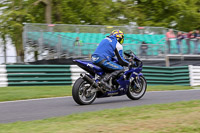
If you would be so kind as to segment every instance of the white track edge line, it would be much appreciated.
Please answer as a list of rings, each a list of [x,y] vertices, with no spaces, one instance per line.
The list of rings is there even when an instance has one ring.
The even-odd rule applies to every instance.
[[[20,102],[33,101],[45,100],[58,99],[66,98],[70,98],[73,96],[66,96],[62,97],[58,97],[44,98],[40,98],[32,99],[20,100],[10,101],[0,102],[0,104],[3,103],[11,103]]]
[[[154,92],[152,93],[157,92],[170,92],[183,91],[200,91],[200,89],[190,89],[186,90],[171,90],[159,91],[147,91],[150,92]]]

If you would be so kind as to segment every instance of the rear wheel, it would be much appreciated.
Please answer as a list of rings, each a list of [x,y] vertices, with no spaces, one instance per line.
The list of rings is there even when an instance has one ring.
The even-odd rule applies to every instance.
[[[142,76],[140,76],[138,80],[137,78],[138,83],[137,84],[139,85],[136,85],[136,84],[133,80],[129,87],[127,94],[128,98],[132,99],[133,100],[137,100],[141,98],[142,98],[146,91],[147,85],[145,78]]]
[[[81,78],[77,79],[73,86],[72,90],[72,94],[74,101],[78,104],[83,105],[87,105],[93,103],[93,102],[96,98],[96,91],[90,87],[91,85]]]

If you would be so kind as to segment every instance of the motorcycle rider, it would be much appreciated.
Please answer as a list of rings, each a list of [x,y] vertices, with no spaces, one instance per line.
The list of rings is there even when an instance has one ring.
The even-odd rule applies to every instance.
[[[111,88],[107,83],[111,78],[112,76],[112,79],[116,78],[120,73],[124,72],[124,68],[121,66],[128,66],[129,64],[129,62],[124,59],[123,54],[123,47],[122,45],[124,41],[124,35],[122,31],[118,30],[114,30],[111,34],[101,41],[100,43],[93,54],[92,55],[92,63],[112,73],[109,74],[104,77],[101,81],[106,87]],[[112,61],[112,58],[116,56],[117,57],[119,64],[116,63]]]

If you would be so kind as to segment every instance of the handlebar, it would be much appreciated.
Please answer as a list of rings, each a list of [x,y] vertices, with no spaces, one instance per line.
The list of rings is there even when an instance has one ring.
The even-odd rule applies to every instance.
[[[128,58],[126,60],[130,62],[129,69],[132,67],[136,66],[138,68],[143,66],[143,62],[130,50],[126,50],[128,51],[124,51],[124,55]]]
[[[130,64],[129,65],[129,69],[133,67],[137,67],[138,68],[143,66],[143,62],[138,58],[136,56],[132,57],[134,56],[130,57],[129,56],[128,60]]]

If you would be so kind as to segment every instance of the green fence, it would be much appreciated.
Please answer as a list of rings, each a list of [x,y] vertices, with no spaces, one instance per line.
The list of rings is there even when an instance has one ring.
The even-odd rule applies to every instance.
[[[72,85],[73,82],[79,77],[79,73],[80,73],[84,71],[77,66],[73,65],[19,65],[7,65],[6,68],[7,78],[7,82],[8,86],[40,86],[67,85]],[[148,66],[144,66],[143,70],[142,72],[147,80],[148,85],[190,85],[189,71],[188,66],[174,67],[162,67]]]
[[[189,71],[188,66],[172,67],[165,67],[145,66],[142,72],[147,80],[147,83],[150,85],[160,85],[158,84],[167,85],[190,85]]]
[[[8,86],[32,86],[51,85],[70,85],[72,84],[71,77],[70,69],[70,65],[7,65],[6,68],[7,70]]]

